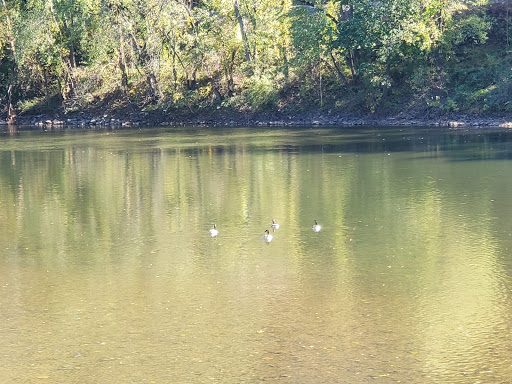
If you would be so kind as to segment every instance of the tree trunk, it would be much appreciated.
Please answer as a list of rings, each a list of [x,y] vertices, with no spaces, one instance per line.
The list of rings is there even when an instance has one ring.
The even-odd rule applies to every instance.
[[[126,69],[126,60],[124,50],[124,40],[122,31],[120,29],[119,34],[120,45],[119,52],[120,55],[119,60],[119,67],[121,71],[121,87],[124,93],[125,92],[126,92],[128,88],[128,77]]]
[[[435,69],[435,73],[437,74],[437,78],[435,82],[435,88],[437,88],[436,92],[444,93],[446,83],[445,70],[445,58],[442,51],[442,45],[438,45],[432,49],[433,54],[433,58]],[[444,34],[444,19],[443,10],[441,9],[436,15],[436,24],[438,29]]]
[[[390,84],[389,86],[387,82],[383,85],[382,90],[382,99],[385,100],[388,98],[390,91]],[[391,72],[389,60],[386,64],[386,69],[385,71],[386,79],[390,81],[391,77]]]
[[[11,83],[8,88],[7,94],[8,102],[8,114],[7,119],[8,121],[12,121],[14,118],[16,114],[15,113],[12,102],[12,92],[13,84]]]
[[[156,76],[154,72],[150,66],[150,57],[147,50],[145,41],[141,47],[139,44],[137,38],[132,31],[131,36],[133,46],[137,53],[137,58],[138,64],[142,67],[146,77],[148,88],[149,95],[152,99],[156,99],[162,96],[161,94]]]
[[[347,85],[347,80],[345,76],[342,72],[331,50],[330,55],[331,59],[334,67],[339,78],[343,83],[345,85]]]
[[[147,80],[149,88],[150,97],[155,100],[159,98],[160,98],[160,94],[157,80],[155,75],[152,71],[148,71],[147,74]]]
[[[172,62],[173,77],[174,85],[174,90],[177,91],[178,75],[177,76],[176,60],[176,56],[177,56],[175,51],[173,51]]]
[[[349,65],[351,72],[353,80],[355,80],[356,76],[356,63],[355,54],[354,50],[349,50],[349,58],[348,56],[349,61]]]
[[[249,46],[247,38],[245,31],[244,22],[240,12],[237,0],[235,0],[233,3],[236,18],[237,18],[240,30],[242,40],[244,45],[245,55],[245,60],[247,61],[251,61],[251,55]]]
[[[74,26],[69,27],[67,22],[64,19],[64,27],[65,31],[64,32],[68,40],[68,45],[69,53],[68,57],[71,69],[72,68],[73,69],[77,68],[76,51],[73,41],[72,37],[71,28]]]
[[[212,91],[214,95],[214,102],[215,104],[219,104],[221,103],[223,98],[214,81],[211,77],[209,80],[212,87]]]
[[[195,90],[197,87],[197,77],[196,79],[197,73],[197,68],[194,68],[194,69],[191,75],[192,75],[190,79],[189,77],[187,80],[187,86],[188,90]]]
[[[226,70],[227,86],[227,90],[228,96],[232,96],[233,95],[235,90],[234,87],[234,80],[233,75],[234,71],[235,61],[237,50],[238,49],[234,49],[231,53],[231,60],[229,66],[228,65]]]
[[[13,104],[13,89],[16,85],[17,81],[17,65],[15,56],[16,52],[16,44],[15,37],[12,30],[12,23],[5,0],[2,0],[2,4],[6,15],[6,27],[8,43],[10,48],[10,53],[12,64],[11,69],[12,73],[9,85],[8,84],[7,98],[8,120],[10,121],[14,119],[16,113]]]

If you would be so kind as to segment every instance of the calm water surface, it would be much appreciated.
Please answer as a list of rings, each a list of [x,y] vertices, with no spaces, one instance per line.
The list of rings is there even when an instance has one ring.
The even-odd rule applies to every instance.
[[[0,383],[240,383],[512,383],[512,133],[508,131],[454,131],[435,129],[404,130],[385,128],[333,129],[203,129],[189,128],[122,131],[0,132]],[[274,217],[280,226],[269,245],[261,238]],[[220,234],[212,239],[207,232],[215,222]],[[316,218],[323,228],[318,234],[310,230]]]

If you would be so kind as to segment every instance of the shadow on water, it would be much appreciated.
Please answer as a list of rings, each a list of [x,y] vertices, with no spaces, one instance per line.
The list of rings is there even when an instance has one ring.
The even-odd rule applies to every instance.
[[[512,134],[510,130],[497,128],[462,130],[434,127],[399,128],[395,127],[316,127],[312,128],[296,127],[277,128],[243,127],[161,127],[158,128],[120,129],[79,129],[73,128],[49,131],[38,129],[23,128],[0,131],[0,137],[6,149],[17,150],[17,141],[26,150],[28,140],[38,149],[59,149],[66,144],[83,146],[89,144],[116,150],[126,151],[131,145],[134,150],[142,147],[169,150],[179,150],[183,155],[194,156],[207,152],[214,154],[232,154],[245,151],[257,152],[308,153],[387,153],[408,152],[415,153],[415,158],[444,158],[457,161],[492,160],[512,160]]]

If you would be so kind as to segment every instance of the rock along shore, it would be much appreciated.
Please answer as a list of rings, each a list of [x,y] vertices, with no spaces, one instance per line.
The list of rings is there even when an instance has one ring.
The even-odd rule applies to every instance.
[[[136,112],[128,114],[103,114],[99,116],[92,114],[80,113],[68,116],[49,115],[20,116],[14,121],[14,125],[35,127],[43,129],[76,128],[123,128],[147,126],[228,126],[232,127],[241,126],[273,126],[277,127],[316,126],[434,126],[455,128],[488,127],[512,128],[512,114],[508,115],[492,116],[468,115],[463,114],[457,115],[418,118],[404,115],[379,117],[371,115],[364,116],[344,115],[323,113],[283,114],[275,113],[265,114],[221,113],[190,116],[176,116],[162,113]]]

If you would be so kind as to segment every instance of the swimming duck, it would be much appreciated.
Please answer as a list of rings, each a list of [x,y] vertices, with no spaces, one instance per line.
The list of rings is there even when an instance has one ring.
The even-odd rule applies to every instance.
[[[218,230],[216,228],[216,224],[214,224],[212,229],[209,230],[209,233],[211,237],[214,237],[218,235]]]
[[[276,220],[274,219],[272,219],[272,224],[271,226],[274,232],[275,232],[276,229],[279,229],[280,225],[274,221]]]
[[[319,232],[321,230],[321,226],[318,224],[317,220],[314,220],[314,224],[312,228],[313,231],[315,232]]]
[[[269,232],[268,228],[265,232],[264,239],[267,243],[270,243],[272,241],[273,237]]]

